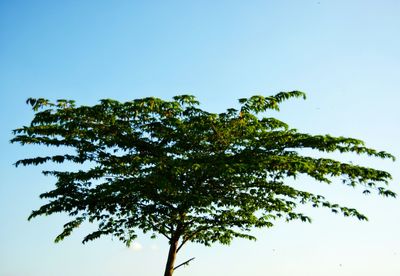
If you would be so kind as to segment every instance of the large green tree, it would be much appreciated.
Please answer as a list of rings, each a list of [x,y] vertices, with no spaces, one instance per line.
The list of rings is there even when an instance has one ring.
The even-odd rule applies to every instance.
[[[319,182],[330,183],[333,178],[341,178],[344,185],[363,186],[364,194],[375,190],[379,195],[395,197],[395,193],[385,187],[391,177],[388,172],[331,159],[306,156],[304,149],[311,149],[317,152],[348,152],[395,160],[391,154],[366,147],[359,139],[301,133],[279,120],[264,115],[270,110],[279,110],[279,104],[286,99],[306,96],[301,91],[280,92],[270,97],[256,96],[239,100],[240,106],[239,110],[231,108],[222,113],[211,113],[201,109],[195,97],[187,95],[175,96],[171,102],[151,97],[122,103],[114,100],[106,99],[93,106],[76,106],[73,101],[61,100],[54,102],[41,98],[27,100],[35,112],[31,124],[14,130],[13,142],[60,147],[64,153],[19,160],[16,165],[37,165],[47,162],[63,163],[72,162],[79,166],[62,166],[65,170],[44,171],[44,175],[51,175],[57,178],[54,189],[40,195],[48,202],[30,214],[29,218],[63,212],[71,216],[72,220],[64,225],[64,230],[54,241],[59,242],[85,221],[98,224],[98,229],[84,238],[83,243],[105,235],[112,235],[129,245],[137,236],[138,231],[161,235],[168,239],[170,247],[164,276],[170,276],[174,273],[176,253],[188,242],[200,243],[208,246],[215,242],[229,244],[234,237],[255,239],[249,232],[252,228],[271,227],[275,219],[311,221],[308,216],[295,210],[299,204],[310,204],[314,207],[324,207],[365,221],[365,216],[353,208],[344,207],[326,200],[323,196],[306,191],[299,190],[287,183],[287,179],[306,174]]]

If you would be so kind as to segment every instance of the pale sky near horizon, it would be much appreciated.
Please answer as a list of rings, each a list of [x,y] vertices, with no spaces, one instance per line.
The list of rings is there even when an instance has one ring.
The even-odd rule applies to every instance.
[[[142,235],[130,249],[117,240],[106,237],[84,245],[79,241],[94,227],[86,224],[61,243],[54,244],[53,240],[68,220],[64,215],[44,217],[27,222],[30,211],[45,203],[37,197],[52,187],[54,180],[41,175],[42,166],[16,168],[11,165],[20,158],[39,155],[47,149],[23,147],[10,144],[11,130],[31,122],[32,113],[24,101],[29,97],[61,98],[74,99],[79,104],[94,104],[101,98],[112,98],[123,101],[148,96],[155,96],[168,99],[177,94],[192,94],[197,96],[204,108],[217,112],[236,105],[237,99],[255,94],[271,95],[280,91],[301,90],[307,92],[308,100],[292,100],[282,106],[281,112],[272,114],[303,132],[350,136],[362,139],[371,147],[392,152],[399,161],[391,162],[366,157],[351,159],[361,164],[387,170],[394,176],[390,187],[400,195],[400,107],[400,1],[349,0],[209,1],[107,1],[103,0],[47,1],[0,0],[0,95],[1,99],[0,166],[0,276],[119,276],[138,275],[143,276],[162,275],[167,255],[167,241],[161,237],[154,240]],[[259,241],[236,240],[229,246],[216,245],[211,248],[189,244],[178,257],[178,263],[196,257],[190,266],[178,269],[174,276],[220,275],[243,276],[351,276],[400,275],[400,200],[361,195],[360,191],[334,184],[329,186],[300,179],[295,184],[326,193],[328,198],[359,209],[369,217],[370,222],[362,222],[333,214],[327,210],[307,210],[313,218],[313,224],[277,222],[274,228],[253,231]]]

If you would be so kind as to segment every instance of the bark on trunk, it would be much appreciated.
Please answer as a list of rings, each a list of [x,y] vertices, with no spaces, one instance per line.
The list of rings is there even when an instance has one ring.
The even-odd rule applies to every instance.
[[[174,271],[174,267],[176,256],[178,245],[179,238],[177,239],[171,240],[169,251],[168,258],[166,265],[164,276],[172,276]]]

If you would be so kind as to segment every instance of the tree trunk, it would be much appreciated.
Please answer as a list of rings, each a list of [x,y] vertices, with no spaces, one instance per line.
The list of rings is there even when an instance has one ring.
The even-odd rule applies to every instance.
[[[174,271],[174,267],[177,251],[178,246],[179,238],[178,239],[174,239],[170,241],[170,246],[169,250],[168,259],[166,265],[164,276],[172,276]]]

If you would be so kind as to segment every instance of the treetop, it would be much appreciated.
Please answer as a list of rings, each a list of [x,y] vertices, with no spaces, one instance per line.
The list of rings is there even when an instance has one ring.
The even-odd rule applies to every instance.
[[[299,132],[278,119],[263,116],[267,110],[279,110],[279,104],[291,98],[305,98],[305,93],[297,91],[279,93],[273,96],[255,96],[239,99],[240,109],[230,108],[221,113],[211,113],[200,108],[200,104],[194,96],[186,95],[176,96],[170,101],[149,97],[126,102],[104,99],[94,106],[77,106],[74,101],[62,99],[54,102],[41,98],[26,100],[35,113],[30,124],[14,130],[13,143],[30,144],[71,148],[74,152],[28,158],[17,161],[15,165],[39,165],[47,162],[85,164],[77,170],[71,170],[65,165],[62,170],[43,171],[43,174],[55,176],[57,180],[54,189],[40,196],[49,202],[32,212],[30,218],[62,212],[75,218],[64,225],[64,230],[55,240],[60,241],[69,234],[84,221],[98,223],[98,230],[86,236],[84,242],[109,234],[116,236],[128,244],[137,236],[137,230],[163,235],[171,241],[179,237],[183,243],[197,242],[209,245],[214,242],[228,243],[235,237],[254,239],[248,232],[254,227],[271,227],[275,219],[282,217],[287,220],[299,219],[303,221],[311,221],[308,216],[297,211],[296,206],[309,203],[312,207],[325,207],[335,212],[365,220],[365,216],[355,209],[330,202],[324,196],[296,189],[286,180],[301,175],[308,175],[318,182],[329,183],[335,178],[341,178],[344,185],[363,187],[364,194],[373,191],[390,198],[397,195],[386,187],[392,176],[388,172],[328,158],[311,157],[304,153],[304,149],[310,149],[320,152],[347,152],[395,160],[392,154],[366,147],[362,140],[346,137],[336,137],[329,135],[313,135]]]

